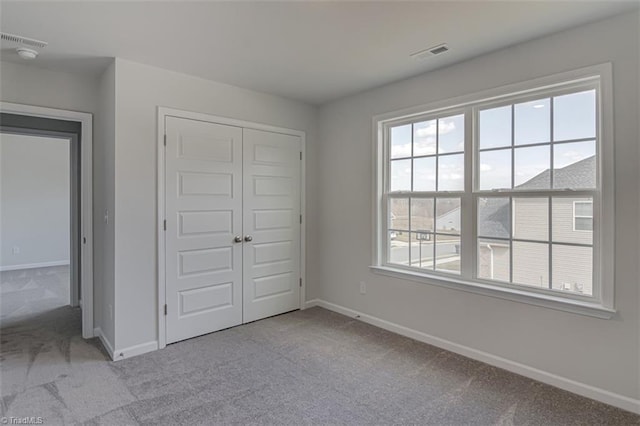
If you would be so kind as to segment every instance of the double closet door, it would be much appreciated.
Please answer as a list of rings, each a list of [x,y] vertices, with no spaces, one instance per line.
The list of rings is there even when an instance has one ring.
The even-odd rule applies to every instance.
[[[168,116],[165,120],[165,216],[166,342],[171,343],[300,308],[300,229],[301,137],[297,136]]]

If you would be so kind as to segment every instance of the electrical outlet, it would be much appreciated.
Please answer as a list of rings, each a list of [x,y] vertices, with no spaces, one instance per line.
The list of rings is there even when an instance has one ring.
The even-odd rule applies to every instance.
[[[361,281],[360,284],[360,294],[364,295],[365,293],[366,295],[366,283],[363,281]]]
[[[13,256],[14,255],[20,254],[20,248],[18,246],[14,246],[12,249]]]

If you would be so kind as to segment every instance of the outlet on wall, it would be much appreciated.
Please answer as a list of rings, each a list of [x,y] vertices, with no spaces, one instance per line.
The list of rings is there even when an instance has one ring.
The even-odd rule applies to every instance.
[[[15,255],[20,254],[20,248],[18,246],[14,246],[12,249],[12,254]]]
[[[363,281],[361,281],[360,284],[360,294],[364,295],[365,293],[366,295],[366,283]]]

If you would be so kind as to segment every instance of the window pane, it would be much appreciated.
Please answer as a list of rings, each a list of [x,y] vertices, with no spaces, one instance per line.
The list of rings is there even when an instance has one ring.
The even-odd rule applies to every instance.
[[[388,239],[389,243],[388,256],[388,262],[403,265],[409,265],[409,244],[408,240],[409,236],[409,232],[389,231],[389,235]]]
[[[436,172],[435,157],[429,157],[423,158],[414,159],[414,191],[435,191],[436,187]]]
[[[406,198],[401,199],[391,198],[389,202],[390,205],[389,210],[389,228],[397,230],[409,230],[409,200]]]
[[[498,150],[494,151],[480,152],[480,163],[479,167],[480,183],[480,190],[487,190],[511,188],[511,148],[504,150]]]
[[[436,201],[436,231],[440,232],[456,234],[460,234],[461,228],[461,221],[460,198],[438,198]]]
[[[595,90],[588,91],[560,96],[554,98],[554,141],[578,139],[595,138],[596,132],[596,105]]]
[[[509,282],[510,278],[510,247],[508,241],[484,239],[478,239],[478,278]]]
[[[569,188],[573,189],[584,188],[596,188],[596,150],[595,141],[574,143],[558,144],[554,146],[554,188]]]
[[[574,216],[574,204],[576,215],[580,205],[592,204],[592,198],[562,197],[553,197],[552,202],[552,217],[553,233],[552,237],[554,242],[562,242],[580,244],[592,244],[593,236],[592,230],[593,222],[591,218],[580,218]],[[581,209],[586,213],[585,208]],[[588,213],[592,213],[590,208]]]
[[[479,145],[480,149],[490,148],[495,147],[510,146],[512,133],[511,122],[511,106],[495,108],[480,111],[479,117],[480,137]]]
[[[549,198],[513,198],[513,223],[514,238],[543,241],[548,241],[549,237]]]
[[[550,146],[538,146],[540,147],[521,148],[515,149],[515,187],[519,189],[548,189],[550,186]]]
[[[454,155],[438,156],[438,191],[460,191],[464,190],[464,154],[458,154]]]
[[[515,145],[523,145],[537,143],[550,142],[550,99],[543,99],[514,105],[515,137]]]
[[[420,198],[411,198],[411,230],[416,232],[429,234],[433,232],[434,228],[434,200],[431,198],[424,199]],[[424,236],[418,238],[427,239],[431,239],[430,237]]]
[[[584,247],[570,246],[554,244],[552,250],[552,254],[553,258],[552,262],[553,266],[552,272],[553,276],[553,289],[561,290],[573,293],[589,295],[593,295],[592,279],[593,251],[591,247]]]
[[[434,240],[433,234],[429,233],[412,233],[411,255],[412,261],[412,266],[413,266],[425,269],[433,270]]]
[[[411,124],[395,127],[391,127],[391,145],[390,149],[391,153],[391,158],[407,157],[411,157]]]
[[[509,238],[511,233],[511,214],[509,202],[509,198],[498,198],[491,197],[487,198],[478,198],[478,235],[486,237],[496,237]]]
[[[460,273],[460,237],[447,235],[436,235],[436,270],[456,273]]]
[[[438,120],[438,150],[441,155],[443,153],[464,152],[464,115],[460,115],[444,118]]]
[[[533,286],[545,288],[549,288],[549,263],[548,244],[521,242],[513,241],[513,283]]]
[[[390,191],[411,191],[411,159],[406,160],[395,160],[391,161],[390,168],[391,179],[390,184]]]
[[[414,156],[427,155],[432,155],[436,154],[436,136],[437,132],[436,123],[436,119],[428,121],[414,124]]]
[[[592,231],[593,229],[593,222],[592,218],[576,217],[574,227],[575,231]]]
[[[589,202],[575,202],[574,205],[575,215],[577,216],[581,216],[592,217],[593,215],[593,206],[591,201],[587,201]]]

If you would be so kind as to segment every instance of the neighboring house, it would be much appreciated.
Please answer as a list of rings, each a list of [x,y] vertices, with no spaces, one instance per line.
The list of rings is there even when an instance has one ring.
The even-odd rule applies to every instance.
[[[548,245],[531,242],[520,242],[516,240],[540,241],[545,243],[549,241],[549,213],[548,198],[514,198],[510,212],[508,198],[483,198],[479,207],[479,277],[509,282],[509,264],[513,265],[512,282],[522,284],[544,287],[549,287],[548,271],[549,267]],[[592,202],[589,198],[570,197],[554,197],[552,205],[552,242],[557,243],[592,244]],[[592,248],[553,244],[553,288],[592,295]],[[559,169],[553,173],[554,186],[566,188],[589,188],[595,186],[596,172],[595,155]],[[516,188],[521,189],[535,189],[550,188],[550,171],[546,170]],[[513,216],[513,254],[509,254],[509,242],[497,238],[510,238],[510,221]]]

